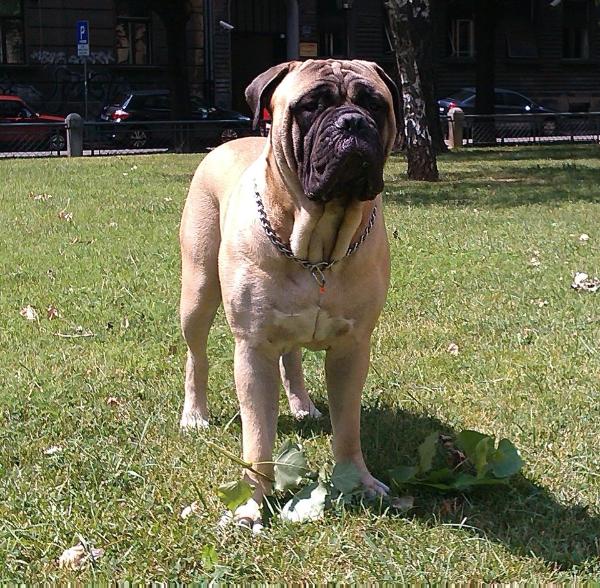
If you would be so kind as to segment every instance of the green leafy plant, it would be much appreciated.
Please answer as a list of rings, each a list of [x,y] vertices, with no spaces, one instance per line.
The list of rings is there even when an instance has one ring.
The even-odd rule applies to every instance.
[[[410,466],[402,465],[389,471],[391,482],[397,488],[413,485],[425,486],[444,491],[461,491],[472,487],[508,484],[510,478],[520,470],[522,461],[516,448],[508,439],[502,439],[496,446],[494,438],[475,431],[465,430],[454,439],[435,433],[428,435],[418,448],[418,465]],[[338,463],[332,468],[324,465],[318,473],[310,470],[302,447],[288,439],[283,444],[272,463],[274,467],[274,490],[280,493],[295,492],[282,508],[280,514],[283,519],[294,522],[304,522],[320,519],[328,508],[342,508],[364,499],[359,470],[352,462]],[[255,487],[245,481],[226,483],[218,488],[218,495],[228,510],[233,511],[252,496]],[[412,496],[407,500],[390,497],[380,497],[382,505],[402,510],[410,510],[412,506]],[[433,467],[438,458],[445,458],[445,466]],[[212,449],[220,449],[212,444]]]
[[[340,463],[331,468],[324,466],[318,473],[309,468],[302,446],[287,439],[273,459],[274,473],[274,491],[282,494],[297,491],[281,510],[282,519],[297,522],[303,522],[321,518],[327,508],[347,505],[361,497],[360,473],[353,463]],[[228,510],[233,511],[252,496],[255,487],[245,481],[222,484],[217,491],[219,497]],[[220,449],[211,443],[211,449],[219,451]],[[239,457],[234,460],[239,463]]]
[[[502,439],[496,448],[495,438],[472,430],[464,430],[455,439],[435,433],[428,436],[418,448],[419,464],[415,466],[402,465],[389,471],[390,478],[393,484],[399,488],[409,485],[425,486],[444,491],[462,491],[473,487],[508,484],[511,477],[520,471],[523,462],[515,446],[507,439]],[[434,461],[437,456],[445,458],[445,465],[434,468]]]

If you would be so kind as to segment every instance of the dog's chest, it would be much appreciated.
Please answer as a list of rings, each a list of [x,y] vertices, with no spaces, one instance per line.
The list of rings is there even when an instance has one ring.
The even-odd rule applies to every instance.
[[[301,344],[310,347],[318,348],[332,340],[350,333],[354,326],[354,320],[339,316],[333,316],[326,310],[315,305],[293,312],[283,312],[275,308],[265,314],[265,326],[269,337],[282,342],[288,342],[293,345]]]

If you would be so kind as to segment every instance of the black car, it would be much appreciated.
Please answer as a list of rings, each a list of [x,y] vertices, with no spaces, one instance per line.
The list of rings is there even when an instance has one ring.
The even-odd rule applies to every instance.
[[[497,88],[494,90],[495,98],[495,103],[494,108],[496,114],[504,114],[553,113],[554,111],[538,104],[529,98],[517,92],[510,90]],[[447,115],[449,109],[455,107],[459,107],[467,114],[474,114],[476,94],[475,88],[463,88],[449,97],[438,100],[439,112],[443,115]]]
[[[553,135],[556,130],[556,122],[555,111],[538,104],[531,99],[515,91],[499,88],[495,88],[494,92],[495,96],[494,110],[496,115],[521,115],[532,114],[543,115],[547,113],[548,117],[539,116],[532,118],[534,126],[538,126],[545,135]],[[439,112],[441,116],[447,116],[449,109],[459,107],[467,115],[475,114],[476,89],[472,87],[463,88],[446,98],[438,100]],[[505,120],[501,123],[508,127],[515,127],[514,130],[518,132],[519,128],[524,126],[524,122]]]
[[[173,143],[177,131],[185,133],[195,146],[212,147],[232,139],[253,134],[252,129],[252,122],[250,118],[238,112],[208,106],[195,96],[191,98],[191,121],[198,121],[190,124],[160,124],[172,120],[171,98],[169,90],[133,91],[122,96],[116,101],[104,107],[98,117],[98,121],[111,122],[115,125],[112,129],[112,140],[130,148],[139,149],[154,146],[165,146]]]

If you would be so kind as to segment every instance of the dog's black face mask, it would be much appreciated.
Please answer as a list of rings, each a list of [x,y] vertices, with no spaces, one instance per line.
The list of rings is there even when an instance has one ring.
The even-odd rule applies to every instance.
[[[380,131],[385,123],[388,107],[384,98],[368,86],[359,85],[352,101],[343,103],[341,98],[332,86],[326,85],[313,91],[302,98],[292,109],[303,136],[302,143],[297,150],[298,173],[306,196],[313,201],[327,202],[336,198],[372,200],[383,190],[383,172],[385,157]]]

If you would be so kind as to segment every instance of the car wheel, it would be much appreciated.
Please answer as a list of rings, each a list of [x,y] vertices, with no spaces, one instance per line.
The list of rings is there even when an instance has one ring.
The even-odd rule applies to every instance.
[[[128,144],[129,148],[136,149],[141,149],[147,146],[149,142],[149,133],[145,129],[141,128],[137,128],[130,131],[128,135]]]
[[[556,134],[557,125],[556,120],[552,119],[545,119],[542,124],[542,134],[545,136],[552,136]]]
[[[48,142],[48,148],[52,151],[63,151],[66,147],[66,140],[65,136],[60,133],[55,133],[49,137]]]
[[[224,129],[220,135],[221,143],[225,143],[227,142],[238,138],[238,132],[234,129]]]

